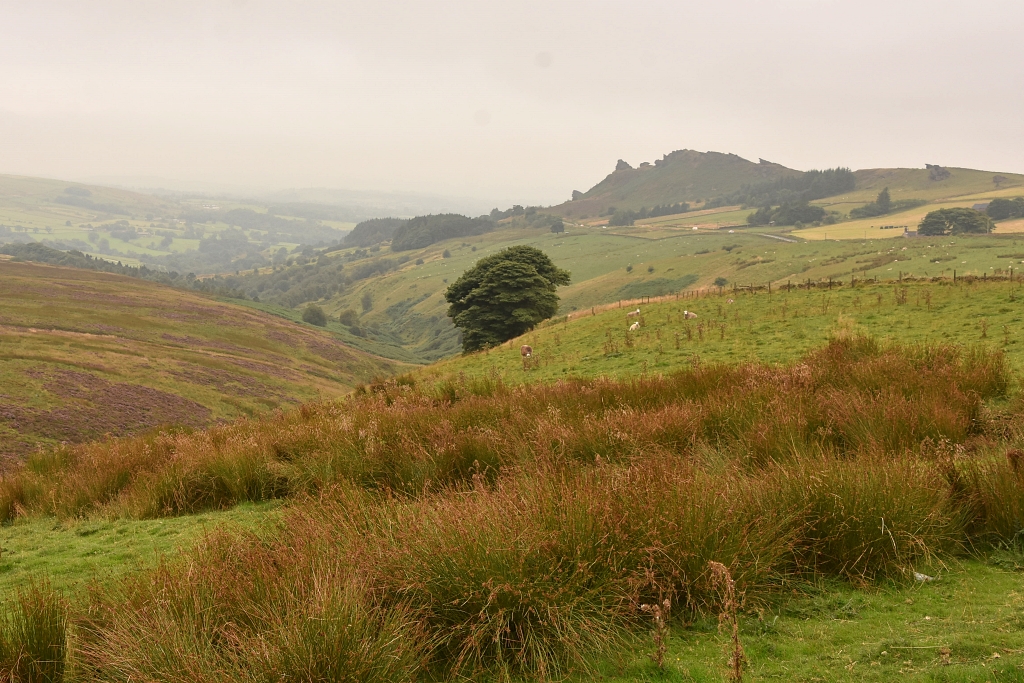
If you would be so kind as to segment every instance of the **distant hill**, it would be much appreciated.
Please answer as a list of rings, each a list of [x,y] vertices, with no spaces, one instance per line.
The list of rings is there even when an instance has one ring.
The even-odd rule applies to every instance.
[[[684,201],[693,202],[730,194],[745,186],[800,176],[801,172],[763,159],[755,163],[733,154],[679,150],[666,155],[652,164],[643,162],[637,169],[621,160],[614,171],[587,192],[575,194],[573,200],[554,208],[559,214],[572,218],[592,217],[606,212],[610,207],[632,210]]]
[[[355,215],[338,206],[278,202],[271,205],[255,200],[214,199],[207,197],[163,197],[126,190],[51,179],[0,175],[0,245],[38,242],[55,249],[72,249],[131,265],[147,264],[153,268],[201,275],[267,266],[302,248],[340,243],[353,224],[348,220]]]
[[[775,206],[803,189],[806,198],[819,201],[827,196],[837,198],[824,204],[862,203],[871,202],[882,189],[889,187],[894,199],[937,200],[1015,187],[1024,186],[1024,175],[927,164],[924,168],[863,169],[854,172],[855,184],[835,188],[829,193],[805,192],[814,182],[813,173],[791,169],[762,159],[755,163],[733,154],[680,150],[669,154],[651,164],[643,163],[635,169],[621,159],[612,173],[586,192],[575,191],[571,200],[549,210],[571,219],[586,219],[610,214],[611,209],[633,211],[683,202],[707,202],[709,206],[742,205],[760,206],[766,198]],[[806,181],[807,188],[801,187],[800,178]]]
[[[344,395],[356,384],[391,374],[404,366],[352,348],[326,331],[276,316],[134,278],[94,271],[0,260],[0,460],[22,455],[40,445],[91,440],[110,434],[129,434],[163,424],[198,426],[326,396]]]

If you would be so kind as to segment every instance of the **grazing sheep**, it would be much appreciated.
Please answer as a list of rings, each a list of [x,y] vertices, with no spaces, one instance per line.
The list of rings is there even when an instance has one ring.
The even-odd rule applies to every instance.
[[[524,358],[530,358],[532,355],[532,347],[528,345],[521,345],[521,356]]]
[[[734,301],[732,298],[728,298],[730,299],[727,299],[727,304],[731,304],[735,302]]]
[[[637,322],[635,322],[629,327],[629,331],[634,332],[632,331],[636,331],[640,329],[640,324],[638,320]]]
[[[694,319],[698,317],[696,313],[684,310],[683,315],[685,319]]]
[[[635,311],[631,311],[627,313],[627,318],[639,316],[640,314],[640,308],[638,307]]]

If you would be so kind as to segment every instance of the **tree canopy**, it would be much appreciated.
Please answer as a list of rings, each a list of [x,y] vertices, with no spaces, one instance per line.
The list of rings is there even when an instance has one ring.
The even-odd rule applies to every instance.
[[[828,215],[824,208],[804,203],[785,204],[774,209],[767,205],[748,215],[747,222],[751,225],[767,225],[773,222],[778,225],[793,225],[798,222],[803,223],[811,223],[815,221],[824,221]]]
[[[880,216],[911,208],[925,204],[925,200],[892,200],[888,187],[885,187],[877,196],[875,201],[853,209],[849,213],[850,218],[859,219]]]
[[[496,223],[488,218],[470,218],[457,214],[439,214],[437,215],[418,216],[407,221],[395,230],[391,245],[392,251],[396,252],[422,248],[443,240],[484,234],[494,229]]]
[[[965,234],[977,234],[990,233],[993,228],[992,220],[986,215],[969,208],[950,208],[933,211],[927,214],[919,225],[918,234],[925,236],[933,236]]]
[[[308,304],[304,310],[302,316],[302,320],[310,324],[322,327],[326,326],[327,322],[327,318],[325,313],[322,308],[315,304]]]
[[[986,210],[986,214],[994,220],[1001,220],[1024,217],[1024,197],[1018,197],[1013,199],[1001,198],[997,198],[992,200]]]
[[[463,351],[469,352],[494,346],[524,333],[543,320],[551,317],[556,313],[559,301],[555,288],[570,284],[570,273],[555,266],[543,251],[530,246],[514,246],[482,259],[450,285],[444,295],[450,305],[448,314],[463,333]]]

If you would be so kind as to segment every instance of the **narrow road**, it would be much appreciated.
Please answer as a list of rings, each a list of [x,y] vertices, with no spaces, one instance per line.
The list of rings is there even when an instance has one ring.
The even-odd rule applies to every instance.
[[[794,243],[798,243],[798,240],[793,239],[777,235],[758,233],[754,233],[761,236],[769,238],[777,239],[785,242]]]

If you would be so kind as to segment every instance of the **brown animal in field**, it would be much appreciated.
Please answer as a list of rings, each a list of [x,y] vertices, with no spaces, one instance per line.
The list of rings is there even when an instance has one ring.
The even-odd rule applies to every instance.
[[[696,313],[689,311],[684,310],[683,315],[684,319],[695,319],[698,317]]]
[[[533,350],[531,346],[527,345],[521,345],[521,355],[524,359],[532,357]]]
[[[627,318],[639,316],[640,314],[640,308],[638,307],[635,311],[631,311],[627,313]]]

